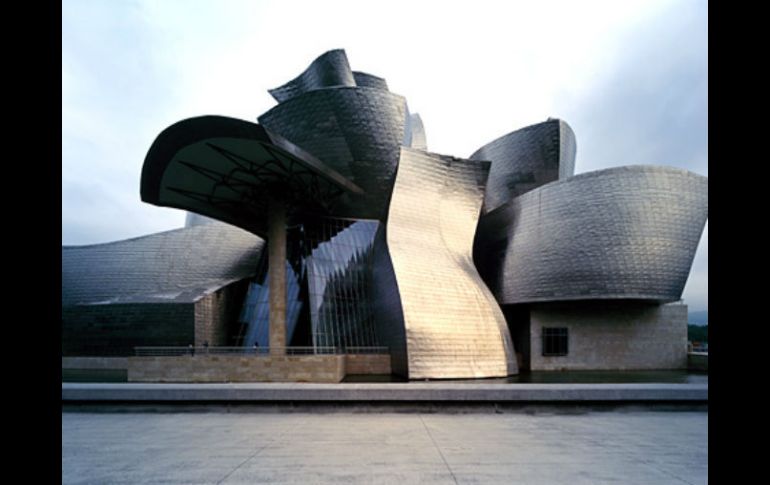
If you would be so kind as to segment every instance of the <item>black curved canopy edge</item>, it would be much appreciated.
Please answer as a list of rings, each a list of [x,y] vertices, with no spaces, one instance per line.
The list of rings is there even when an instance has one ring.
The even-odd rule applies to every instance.
[[[248,139],[267,143],[271,143],[270,138],[263,127],[258,124],[238,119],[221,116],[209,115],[182,120],[168,127],[158,135],[148,151],[144,161],[141,178],[141,200],[152,204],[159,205],[159,198],[162,176],[177,152],[188,145],[210,138],[228,137]]]

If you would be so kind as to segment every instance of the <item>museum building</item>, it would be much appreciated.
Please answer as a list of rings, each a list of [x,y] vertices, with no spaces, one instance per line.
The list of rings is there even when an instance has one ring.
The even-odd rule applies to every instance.
[[[141,199],[147,203],[189,211],[184,228],[106,244],[62,247],[62,355],[132,355],[136,347],[243,347],[283,352],[295,348],[346,354],[385,347],[393,373],[412,379],[503,377],[525,370],[682,369],[687,367],[687,307],[680,300],[708,214],[708,178],[681,169],[657,166],[626,166],[575,174],[576,137],[568,123],[554,118],[513,132],[487,143],[465,159],[429,151],[422,121],[381,77],[351,70],[344,50],[332,50],[318,57],[300,76],[269,92],[279,103],[253,122],[218,116],[185,119],[161,131],[146,155],[141,178]]]

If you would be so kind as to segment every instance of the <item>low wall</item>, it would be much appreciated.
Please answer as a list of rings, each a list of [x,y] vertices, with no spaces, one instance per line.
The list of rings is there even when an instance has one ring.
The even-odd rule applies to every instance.
[[[391,375],[391,356],[388,354],[347,354],[345,357],[345,371],[346,375]]]
[[[127,377],[128,357],[62,357],[62,363],[61,372],[62,380],[66,382],[127,382]]]
[[[128,363],[128,357],[62,357],[62,369],[95,370],[123,370],[127,369]]]
[[[311,355],[257,356],[197,355],[187,356],[132,357],[128,361],[128,382],[330,382],[334,383],[342,381],[345,375],[345,355]]]
[[[688,370],[708,371],[708,352],[689,352],[688,355]]]
[[[349,354],[347,355],[239,356],[215,355],[140,357],[62,357],[62,370],[68,380],[98,380],[103,377],[112,380],[126,380],[137,382],[339,382],[347,375],[391,375],[391,359],[389,354]],[[122,374],[113,376],[116,371]]]

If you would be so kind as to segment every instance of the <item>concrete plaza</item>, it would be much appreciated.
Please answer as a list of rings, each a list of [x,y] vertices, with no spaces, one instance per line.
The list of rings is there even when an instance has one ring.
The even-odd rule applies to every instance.
[[[607,411],[578,414],[547,413],[459,414],[393,413],[226,413],[204,412],[172,413],[101,413],[67,412],[62,413],[62,484],[164,483],[183,484],[324,483],[471,484],[506,483],[527,484],[685,484],[707,484],[708,460],[708,412]]]

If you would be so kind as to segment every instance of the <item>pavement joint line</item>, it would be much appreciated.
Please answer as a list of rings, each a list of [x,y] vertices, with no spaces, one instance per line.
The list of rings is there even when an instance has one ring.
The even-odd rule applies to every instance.
[[[419,417],[427,433],[434,445],[443,461],[453,480],[456,485],[459,485],[457,479],[438,445],[432,435],[423,418],[422,414],[418,414]]]
[[[216,482],[216,485],[220,485],[222,483],[245,464],[258,455],[262,451],[270,445],[270,442],[260,448],[253,454],[226,474],[223,478]]]
[[[223,478],[216,482],[216,485],[220,485],[245,464],[250,461],[254,458],[260,453],[274,443],[280,438],[287,434],[285,430],[284,432],[280,433],[278,437],[272,439],[241,463],[223,477]],[[298,428],[301,424],[296,424],[291,430]]]
[[[633,460],[637,460],[641,463],[657,471],[670,477],[680,481],[688,485],[696,485],[659,467],[658,464],[652,461],[648,458],[639,457],[637,454],[625,449],[625,446],[620,448],[622,454],[628,458]],[[613,447],[608,445],[608,448],[613,448]]]
[[[689,485],[695,485],[690,482],[665,470],[655,467],[658,471],[671,477],[681,481],[682,482]]]
[[[665,470],[660,468],[653,462],[646,459],[641,459],[641,462],[653,468],[659,472],[685,483],[689,485],[696,485],[684,479]]]

